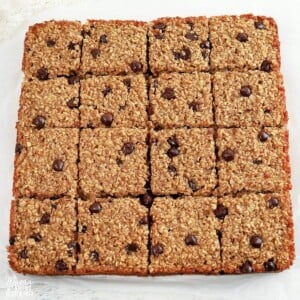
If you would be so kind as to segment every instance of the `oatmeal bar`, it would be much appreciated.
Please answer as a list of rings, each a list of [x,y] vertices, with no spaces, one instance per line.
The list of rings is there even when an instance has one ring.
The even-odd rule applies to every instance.
[[[286,129],[267,127],[263,129],[259,128],[246,128],[218,129],[217,134],[218,160],[217,164],[219,180],[219,190],[220,195],[228,193],[235,193],[239,191],[268,192],[277,192],[290,189],[290,171],[288,155],[288,133]]]
[[[212,70],[231,70],[236,69],[240,70],[251,69],[257,69],[265,72],[269,72],[280,67],[280,59],[278,33],[277,26],[274,20],[271,18],[249,15],[242,15],[240,16],[218,16],[209,18],[209,24],[210,40],[212,48],[210,58],[210,66]]]
[[[75,196],[77,187],[77,163],[78,153],[77,149],[79,141],[79,130],[74,128],[50,128],[40,129],[24,128],[18,127],[15,161],[14,184],[13,191],[15,198],[26,197],[34,197],[41,198],[60,197],[64,195]]]
[[[76,270],[76,274],[87,274],[91,273],[98,274],[141,275],[146,275],[148,268],[148,251],[147,247],[148,241],[147,209],[139,203],[139,199],[127,198],[112,199],[108,198],[95,198],[84,201],[79,199],[78,206],[78,239],[80,250],[78,264]]]
[[[114,75],[132,73],[145,73],[147,69],[146,53],[147,39],[147,25],[145,22],[129,21],[123,21],[115,20],[111,21],[99,20],[89,20],[83,27],[83,33],[84,39],[83,43],[81,71],[83,74],[90,73],[97,75]]]
[[[76,223],[75,200],[68,197],[64,197],[56,200],[47,199],[41,200],[25,198],[17,199],[12,201],[10,231],[9,262],[12,268],[18,272],[37,274],[72,274],[76,263],[78,248],[75,235],[76,227]]]
[[[109,195],[118,197],[131,195],[134,196],[146,193],[145,185],[149,174],[147,163],[147,147],[146,143],[147,129],[103,128],[97,128],[95,129],[83,129],[80,134],[80,147],[79,182],[81,190],[84,196],[94,195],[98,196]]]
[[[221,241],[222,249],[222,268],[225,273],[240,273],[263,272],[278,271],[286,269],[291,265],[294,258],[293,225],[291,211],[291,202],[288,192],[283,193],[268,194],[246,194],[235,197],[229,196],[218,199],[218,203],[227,209],[227,214],[224,218],[222,226],[222,237]]]
[[[24,47],[24,52],[22,68],[27,78],[36,77],[41,80],[46,80],[49,78],[54,78],[61,75],[70,76],[79,69],[80,63],[82,37],[81,32],[81,23],[76,21],[56,21],[52,20],[50,21],[30,26],[25,38]]]
[[[207,127],[213,124],[212,98],[211,89],[211,76],[207,73],[194,73],[190,74],[184,73],[163,73],[157,78],[152,78],[149,95],[150,101],[150,107],[149,111],[151,120],[155,127],[166,128],[173,128],[186,126],[193,127]]]
[[[81,127],[113,127],[136,128],[146,128],[148,119],[146,108],[148,104],[147,88],[145,79],[143,75],[133,75],[131,76],[110,76],[92,77],[81,81],[81,104],[80,108],[81,118]]]
[[[198,273],[215,273],[219,272],[221,264],[220,251],[220,247],[217,233],[218,221],[214,213],[217,203],[217,198],[213,197],[196,197],[189,196],[181,198],[175,199],[169,197],[155,198],[151,211],[152,224],[150,236],[151,242],[151,252],[149,269],[151,274]]]
[[[208,19],[205,17],[194,17],[182,18],[177,17],[173,18],[160,18],[149,23],[149,62],[151,71],[153,74],[157,74],[161,72],[169,72],[178,71],[182,72],[203,71],[209,71],[209,59],[211,46],[208,37]]]
[[[197,128],[191,129],[168,129],[152,132],[151,137],[151,188],[153,193],[157,195],[170,195],[174,194],[197,195],[210,195],[213,191],[217,183],[215,165],[215,154],[213,134],[213,129]]]
[[[62,77],[45,81],[41,81],[37,79],[29,80],[24,81],[20,98],[20,106],[18,116],[19,125],[23,127],[58,127],[62,128],[69,127],[79,127],[79,112],[78,108],[79,104],[79,83],[70,85],[66,78]]]

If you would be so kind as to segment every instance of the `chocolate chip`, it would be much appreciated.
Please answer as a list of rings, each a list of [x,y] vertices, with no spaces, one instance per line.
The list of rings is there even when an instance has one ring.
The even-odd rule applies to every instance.
[[[79,104],[78,106],[78,103],[76,103],[77,98],[73,97],[69,100],[68,99],[67,106],[71,109],[78,108]]]
[[[173,51],[174,58],[175,60],[179,60],[181,57],[181,53],[176,51]]]
[[[27,259],[28,257],[28,253],[26,248],[22,249],[19,253],[20,257],[23,259]]]
[[[261,30],[266,28],[265,23],[264,25],[263,21],[256,21],[255,20],[254,25],[256,29],[260,29]]]
[[[206,41],[202,41],[200,44],[200,48],[203,49],[210,49],[211,48],[211,44],[209,40],[204,40]]]
[[[262,164],[263,161],[260,159],[254,159],[253,162],[254,164],[258,165]]]
[[[198,35],[195,33],[189,32],[185,34],[185,38],[190,39],[188,40],[194,41],[198,40]]]
[[[179,147],[179,143],[177,139],[176,135],[174,135],[172,136],[167,139],[168,144],[172,147],[176,147],[177,148]]]
[[[199,112],[200,110],[200,104],[196,102],[192,102],[189,104],[189,108],[193,110],[195,112]]]
[[[46,119],[44,116],[36,116],[33,120],[33,122],[32,122],[35,126],[37,129],[41,129],[45,127]]]
[[[249,97],[251,95],[252,91],[251,86],[247,85],[248,86],[242,86],[240,90],[240,95],[244,97]]]
[[[207,50],[202,50],[201,53],[203,58],[206,59],[208,57],[209,53]]]
[[[158,256],[164,252],[164,250],[163,245],[159,244],[155,244],[157,245],[152,245],[151,247],[151,251],[152,255],[157,257]]]
[[[154,199],[153,195],[151,193],[147,193],[143,195],[140,199],[140,203],[145,206],[147,207],[151,207],[152,204]]]
[[[41,237],[40,233],[34,233],[29,237],[35,240],[35,242],[40,242],[42,239],[42,235]]]
[[[157,39],[161,40],[164,39],[165,35],[163,33],[159,32],[158,33],[154,33],[154,37]]]
[[[279,204],[279,200],[277,199],[278,198],[272,197],[268,200],[269,208],[272,209],[278,206]]]
[[[134,144],[130,142],[126,142],[122,147],[122,153],[123,151],[124,155],[128,155],[132,153],[135,149],[135,148]]]
[[[76,74],[75,75],[71,75],[68,79],[68,83],[72,85],[79,82],[80,81],[80,77]]]
[[[226,216],[227,214],[228,216],[228,208],[221,204],[218,204],[216,209],[214,211],[215,216],[220,219],[224,219]]]
[[[257,248],[261,248],[263,241],[261,237],[257,235],[255,235],[250,238],[250,244],[253,246],[251,247]]]
[[[149,221],[148,218],[148,216],[144,216],[141,220],[140,218],[139,225],[147,225]]]
[[[87,231],[87,226],[86,225],[82,225],[81,230],[82,233],[86,233]]]
[[[135,243],[132,243],[128,244],[125,248],[127,254],[130,255],[134,252],[137,252],[139,248],[137,244]]]
[[[85,38],[87,36],[91,36],[91,31],[86,29],[83,29],[81,32],[82,36]]]
[[[241,42],[245,42],[248,41],[248,35],[247,34],[242,32],[243,33],[238,33],[238,35],[236,37],[237,40]]]
[[[137,61],[133,61],[130,65],[131,68],[134,73],[138,73],[143,71],[143,64]]]
[[[97,48],[93,48],[90,52],[93,58],[96,59],[100,54],[100,50]]]
[[[106,113],[101,116],[101,121],[105,126],[110,127],[113,121],[113,114],[109,113]]]
[[[112,90],[110,86],[106,86],[104,90],[102,90],[102,93],[105,98],[109,93],[111,93]]]
[[[264,267],[267,272],[277,271],[275,270],[277,270],[277,268],[276,264],[273,259],[270,259],[266,262],[264,262]]]
[[[48,40],[47,41],[47,46],[50,47],[51,47],[55,46],[56,42],[54,40],[50,39]]]
[[[50,222],[50,214],[48,213],[44,213],[41,218],[39,222],[41,224],[49,224]]]
[[[189,60],[191,57],[191,50],[187,47],[183,46],[181,56],[180,58],[184,60]]]
[[[166,87],[162,93],[161,92],[161,97],[168,100],[174,99],[176,98],[174,89],[169,87],[167,87],[167,89]]]
[[[61,260],[57,260],[55,264],[55,269],[58,271],[64,271],[68,270],[68,266],[67,265],[64,261],[65,260],[59,259]]]
[[[228,162],[234,160],[234,155],[235,155],[234,151],[228,148],[226,149],[222,152],[222,158],[226,161]]]
[[[191,234],[188,234],[185,238],[185,244],[188,246],[193,246],[198,244],[196,236]]]
[[[264,60],[261,65],[260,68],[261,71],[267,72],[271,72],[272,68],[272,63],[268,60]]]
[[[188,180],[188,184],[192,191],[195,192],[198,190],[196,183],[192,180]]]
[[[166,24],[160,22],[155,24],[154,24],[152,28],[154,29],[158,29],[164,31],[166,28]]]
[[[47,80],[49,77],[48,69],[44,67],[43,67],[37,70],[37,78],[40,80]]]
[[[240,268],[241,273],[252,273],[253,271],[252,264],[251,262],[247,260]]]
[[[94,250],[95,251],[91,251],[89,256],[92,261],[99,261],[99,253],[98,252]]]
[[[55,159],[53,162],[52,166],[53,170],[58,171],[58,172],[63,171],[64,167],[64,161],[60,159]]]
[[[194,23],[190,21],[188,21],[187,24],[188,25],[190,26],[190,30],[193,30],[194,28]]]
[[[104,34],[100,36],[99,41],[101,43],[108,43],[107,37],[108,36]]]
[[[76,254],[80,252],[80,246],[78,242],[72,241],[73,242],[69,242],[67,245],[68,249],[72,249],[71,250],[73,249]]]
[[[123,80],[124,85],[127,87],[128,93],[131,87],[131,79],[129,78],[127,78]]]
[[[122,165],[123,161],[119,158],[118,159],[117,157],[116,162],[118,166]]]
[[[68,49],[71,50],[75,50],[76,43],[70,42],[68,45]]]
[[[177,173],[177,170],[175,166],[171,165],[169,165],[168,168],[168,172],[174,175],[178,174]]]
[[[14,245],[16,240],[16,236],[14,235],[9,238],[9,243],[10,245]]]
[[[180,150],[176,147],[172,147],[167,151],[167,155],[171,158],[172,158],[179,155],[180,154]]]
[[[262,142],[266,142],[269,138],[270,137],[268,133],[264,131],[260,131],[258,135],[258,139]]]
[[[100,203],[98,202],[94,202],[94,203],[90,205],[89,210],[91,214],[99,213],[102,209],[102,207]]]
[[[21,144],[17,143],[15,147],[15,153],[21,154],[23,147]]]

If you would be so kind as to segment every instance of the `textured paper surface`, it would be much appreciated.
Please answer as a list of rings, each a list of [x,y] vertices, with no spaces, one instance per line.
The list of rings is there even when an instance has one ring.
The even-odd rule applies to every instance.
[[[300,150],[300,85],[299,81],[300,59],[300,20],[297,13],[296,1],[246,1],[220,0],[212,1],[180,0],[124,1],[120,0],[98,1],[94,0],[78,1],[62,0],[50,5],[48,1],[40,1],[40,5],[29,5],[36,1],[8,1],[0,0],[0,18],[3,24],[14,24],[5,30],[5,39],[0,42],[0,183],[0,299],[114,299],[198,299],[265,299],[291,300],[300,298],[300,245],[299,241],[300,227],[300,170],[299,166]],[[15,123],[17,118],[18,100],[22,81],[21,62],[25,32],[30,24],[51,19],[78,19],[83,21],[90,18],[150,20],[162,16],[174,16],[235,14],[250,13],[273,16],[278,23],[281,44],[282,68],[286,90],[287,103],[290,119],[289,123],[290,135],[290,149],[293,187],[292,194],[295,228],[297,257],[291,269],[277,274],[254,274],[242,276],[212,276],[194,275],[138,278],[134,277],[104,276],[58,277],[23,276],[12,271],[8,265],[6,248],[8,244],[9,212],[10,205],[15,141]],[[13,293],[18,287],[22,297],[12,297]],[[4,33],[3,25],[0,29]],[[27,292],[30,296],[25,298]]]

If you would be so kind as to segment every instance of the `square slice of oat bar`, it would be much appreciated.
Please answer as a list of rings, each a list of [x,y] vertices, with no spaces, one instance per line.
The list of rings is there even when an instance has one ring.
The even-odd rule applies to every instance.
[[[175,194],[196,195],[211,195],[217,183],[216,174],[216,165],[214,143],[214,129],[193,128],[191,129],[168,129],[151,132],[151,189],[154,194],[159,195],[171,195]]]
[[[79,258],[76,270],[76,274],[90,274],[88,273],[101,274],[138,275],[146,275],[148,268],[148,223],[147,208],[143,206],[139,203],[139,199],[129,198],[120,198],[116,199],[108,198],[91,198],[90,200],[78,200],[78,240],[80,248]]]
[[[241,273],[262,272],[279,271],[288,268],[291,264],[294,258],[293,225],[291,210],[291,203],[288,191],[283,193],[265,194],[246,194],[234,197],[228,196],[218,199],[219,211],[227,209],[227,214],[224,218],[221,231],[222,235],[221,243],[222,247],[222,268],[225,273]]]
[[[105,128],[98,128],[94,129],[83,129],[80,134],[80,145],[79,182],[81,190],[84,196],[96,195],[97,196],[109,195],[118,197],[131,195],[136,196],[145,193],[145,186],[148,179],[149,172],[147,164],[147,147],[146,143],[147,133],[147,129],[138,129],[116,128],[109,129]]]
[[[40,129],[24,128],[18,127],[15,161],[14,182],[13,193],[16,198],[25,197],[48,198],[52,197],[55,198],[64,195],[75,196],[77,187],[77,161],[78,157],[79,129],[71,128],[50,128]]]
[[[65,197],[55,200],[47,199],[41,200],[25,198],[16,199],[12,201],[11,214],[10,234],[9,259],[10,264],[13,269],[19,272],[37,274],[72,274],[75,266],[78,249],[75,236],[76,226],[76,221],[75,200],[69,197]]]
[[[146,81],[143,75],[122,76],[110,76],[92,77],[81,81],[81,102],[80,111],[81,127],[112,127],[135,128],[146,128],[148,120],[147,111],[148,102]]]
[[[213,197],[196,197],[188,196],[183,198],[174,199],[170,197],[155,198],[154,202],[151,208],[151,217],[152,221],[150,237],[151,243],[151,252],[149,269],[151,274],[198,273],[218,273],[221,267],[220,248],[217,231],[218,225],[218,220],[214,213],[217,203],[217,198]]]
[[[211,47],[210,64],[211,70],[241,70],[258,69],[262,71],[269,72],[280,67],[280,56],[278,34],[277,26],[275,22],[272,18],[249,15],[243,15],[239,16],[218,16],[209,18],[209,27]]]
[[[37,79],[27,80],[24,81],[20,98],[20,106],[18,114],[18,122],[21,127],[34,127],[40,129],[46,127],[57,127],[61,128],[74,127],[79,127],[79,108],[78,110],[79,102],[79,83],[69,84],[66,78],[62,77],[45,81],[41,81]]]
[[[91,20],[84,24],[83,28],[84,41],[83,42],[81,71],[83,74],[90,73],[97,75],[114,75],[132,73],[145,73],[147,70],[146,51],[147,39],[147,25],[145,22],[129,21],[122,21],[116,20],[112,21],[98,20]]]
[[[167,128],[177,128],[186,126],[193,127],[207,127],[213,124],[212,96],[211,89],[211,76],[207,73],[200,73],[196,72],[191,74],[183,73],[161,73],[158,78],[152,78],[150,84],[150,91],[149,95],[150,101],[150,107],[149,111],[150,115],[150,119],[153,123],[154,127]]]
[[[153,74],[157,74],[161,72],[171,72],[178,71],[182,72],[203,71],[208,71],[209,67],[210,43],[208,39],[208,21],[206,17],[194,17],[182,18],[177,17],[173,18],[160,18],[149,23],[149,59],[150,69]]]
[[[62,75],[66,76],[71,75],[79,69],[81,52],[82,35],[81,34],[81,26],[80,22],[74,21],[56,21],[52,20],[50,21],[30,26],[25,38],[24,47],[24,52],[22,68],[27,78],[36,77],[41,80],[45,80],[51,78]]]

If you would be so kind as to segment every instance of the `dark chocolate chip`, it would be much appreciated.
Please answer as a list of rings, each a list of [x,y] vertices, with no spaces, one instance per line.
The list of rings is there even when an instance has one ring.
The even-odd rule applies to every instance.
[[[91,214],[99,213],[102,209],[102,207],[100,203],[98,202],[94,202],[94,203],[90,205],[89,210]]]
[[[104,113],[101,117],[101,121],[105,126],[110,127],[112,123],[114,118],[113,119],[113,114],[109,113]]]
[[[177,170],[175,166],[171,165],[169,165],[168,168],[168,172],[174,175],[178,174],[177,173]]]
[[[160,22],[158,23],[157,23],[153,25],[153,29],[157,29],[162,30],[162,31],[166,29],[166,24]]]
[[[50,214],[48,213],[44,213],[41,218],[39,222],[41,223],[39,224],[49,224],[50,222]]]
[[[189,32],[185,34],[185,38],[190,39],[188,40],[194,41],[198,40],[198,35],[197,34],[192,32]]]
[[[263,131],[260,131],[258,135],[258,139],[262,142],[266,142],[269,138],[270,137],[268,133],[262,130]]]
[[[161,97],[168,100],[174,99],[176,98],[174,89],[169,87],[166,87],[162,93],[161,92]]]
[[[94,250],[95,251],[91,251],[89,256],[92,261],[99,261],[99,253],[98,252]]]
[[[20,257],[23,259],[27,259],[28,257],[28,253],[26,248],[22,249],[19,253]]]
[[[261,30],[266,28],[265,23],[264,25],[263,21],[256,21],[255,20],[254,25],[256,29],[260,29]]]
[[[228,208],[221,204],[218,204],[216,209],[214,211],[215,216],[220,219],[224,219],[226,216],[227,214],[228,216]]]
[[[179,155],[180,154],[180,150],[176,147],[172,147],[167,151],[167,155],[171,158],[172,158]]]
[[[71,50],[75,50],[76,43],[70,42],[68,45],[68,49]]]
[[[277,268],[276,264],[273,259],[270,259],[266,262],[264,262],[264,267],[267,272],[277,271],[275,270],[277,270]]]
[[[118,166],[122,165],[123,161],[119,158],[118,159],[117,157],[116,162]]]
[[[123,151],[124,155],[128,155],[132,153],[135,149],[135,148],[134,144],[130,142],[126,142],[122,147],[122,153]]]
[[[252,273],[253,271],[252,264],[251,262],[247,260],[247,261],[243,263],[243,264],[240,268],[241,273]]]
[[[41,129],[45,127],[46,119],[44,116],[36,116],[33,120],[33,122],[32,122],[35,126],[37,129]]]
[[[257,248],[261,248],[263,241],[261,237],[257,235],[255,235],[250,238],[250,244],[253,246],[251,247]]]
[[[15,153],[21,154],[23,147],[21,144],[17,143],[15,147]]]
[[[57,260],[55,264],[55,268],[56,270],[62,272],[60,271],[64,271],[68,270],[68,265],[63,261],[65,260],[59,259],[61,260]]]
[[[109,93],[111,93],[112,90],[110,86],[106,86],[104,90],[102,90],[102,93],[105,98]]]
[[[69,242],[67,245],[68,249],[72,249],[71,250],[73,249],[76,254],[80,252],[80,246],[78,242],[72,241],[73,242]]]
[[[251,86],[247,85],[248,86],[242,86],[240,90],[240,95],[244,97],[249,97],[251,95],[252,91]]]
[[[264,60],[261,65],[260,68],[261,71],[267,72],[271,72],[272,68],[272,63],[268,60]]]
[[[87,226],[86,225],[82,225],[81,230],[82,233],[86,233],[87,231]]]
[[[174,135],[172,136],[167,139],[168,144],[172,147],[176,147],[177,148],[179,147],[179,143],[177,139],[176,135]]]
[[[152,255],[157,257],[158,256],[164,252],[164,250],[163,245],[159,244],[155,244],[157,245],[152,245],[151,247],[151,251]]]
[[[139,225],[147,225],[149,221],[148,218],[149,220],[148,216],[144,216],[141,220],[140,218]]]
[[[192,191],[195,192],[198,190],[196,183],[192,180],[188,180],[188,184]]]
[[[181,57],[181,53],[177,51],[173,51],[174,58],[175,60],[179,60]]]
[[[158,33],[154,33],[154,37],[157,39],[161,40],[164,39],[165,35],[163,33],[159,32]]]
[[[191,234],[188,234],[185,238],[185,244],[188,246],[193,246],[198,244],[196,236]]]
[[[272,209],[278,206],[279,204],[279,200],[277,199],[278,198],[272,197],[268,200],[269,208]]]
[[[238,33],[236,37],[237,40],[241,42],[245,42],[248,41],[248,35],[246,33],[242,32],[243,33]]]
[[[134,73],[138,73],[143,71],[143,64],[137,61],[133,61],[130,65],[131,68]]]
[[[131,87],[131,79],[129,78],[127,78],[123,80],[124,85],[127,87],[128,93]]]
[[[68,99],[67,106],[71,109],[78,108],[79,104],[78,106],[78,103],[76,103],[76,99],[77,98],[73,97],[69,100]]]
[[[10,245],[14,245],[14,244],[16,240],[16,236],[14,235],[9,238],[9,243]]]
[[[40,80],[47,80],[49,77],[48,69],[44,67],[43,67],[37,70],[37,78]]]
[[[53,170],[58,171],[58,172],[63,171],[64,167],[64,161],[60,159],[55,159],[53,162],[52,166]]]
[[[200,44],[200,48],[203,49],[210,49],[211,48],[211,44],[209,40],[204,40],[206,41],[202,41]]]
[[[192,102],[190,103],[189,104],[189,108],[193,110],[195,112],[199,112],[200,110],[200,104],[196,102]]]
[[[235,155],[234,151],[228,148],[226,149],[222,152],[222,158],[226,161],[228,162],[234,160],[234,155]]]
[[[96,59],[100,54],[100,50],[97,48],[93,48],[90,52],[93,58]]]
[[[57,42],[51,39],[50,39],[48,40],[47,41],[47,46],[50,47],[54,47],[56,43]]]
[[[68,79],[68,83],[72,85],[79,82],[80,81],[80,77],[79,76],[75,74],[76,75],[71,75]]]
[[[191,57],[191,50],[187,47],[183,46],[181,56],[180,58],[184,60],[189,60]]]
[[[125,248],[127,254],[130,255],[134,252],[137,252],[139,248],[137,244],[135,243],[132,243],[128,244]]]
[[[40,233],[34,233],[29,237],[35,240],[35,242],[40,242],[42,239],[42,235],[41,237]]]
[[[263,163],[264,162],[260,159],[254,159],[253,162],[254,164],[259,165]]]
[[[153,195],[149,193],[147,193],[143,195],[140,199],[140,203],[145,206],[147,207],[151,207],[152,204],[154,199]]]
[[[104,34],[100,36],[99,41],[101,43],[108,43],[107,35]]]

